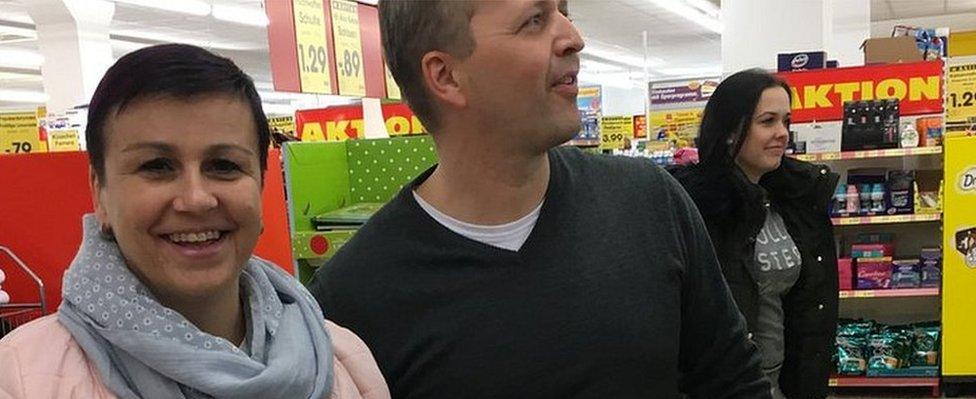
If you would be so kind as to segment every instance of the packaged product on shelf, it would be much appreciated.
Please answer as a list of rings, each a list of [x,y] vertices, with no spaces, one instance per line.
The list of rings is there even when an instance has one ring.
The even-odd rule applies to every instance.
[[[844,217],[848,216],[847,207],[847,184],[839,184],[836,188],[831,206],[831,212],[832,216],[837,217]]]
[[[857,259],[856,267],[857,275],[857,289],[887,289],[891,287],[892,265],[890,258],[883,258],[881,259]]]
[[[918,288],[921,283],[921,277],[920,266],[918,260],[897,260],[892,263],[891,288]]]
[[[916,129],[918,133],[920,141],[920,146],[924,146],[929,147],[942,145],[943,127],[943,120],[941,116],[935,116],[933,117],[924,117],[916,119]]]
[[[842,319],[839,323],[837,331],[836,342],[836,351],[835,356],[836,360],[837,372],[842,375],[864,375],[867,369],[868,356],[867,347],[867,337],[875,330],[875,323],[871,321],[857,320],[848,320]]]
[[[860,206],[860,214],[871,214],[873,206],[872,198],[872,194],[873,184],[862,184],[858,186]]]
[[[921,263],[921,287],[930,288],[937,288],[941,287],[941,264],[942,252],[941,248],[936,247],[934,248],[923,248],[920,255]]]
[[[910,362],[912,367],[938,366],[940,342],[941,327],[939,322],[936,321],[932,322],[916,323],[913,327],[914,338],[912,345],[913,353]]]
[[[854,287],[853,260],[850,258],[840,258],[838,261],[838,268],[839,290],[852,290]]]
[[[883,329],[882,331],[869,335],[867,344],[870,356],[868,360],[868,372],[876,371],[891,370],[905,367],[909,364],[909,360],[913,354],[911,342],[912,336],[900,329]]]
[[[847,186],[846,203],[846,210],[848,214],[853,215],[860,213],[860,198],[856,184],[850,184]]]
[[[887,184],[888,190],[888,205],[887,214],[910,214],[914,212],[914,193],[915,171],[908,171],[894,170],[888,172]]]
[[[919,146],[920,139],[919,134],[914,125],[910,122],[903,122],[900,132],[900,148],[914,148]]]
[[[851,258],[880,258],[893,256],[893,244],[852,244]]]
[[[871,201],[871,205],[870,212],[877,214],[883,213],[887,207],[885,201],[885,192],[883,184],[879,183],[872,184],[872,187],[870,197]]]

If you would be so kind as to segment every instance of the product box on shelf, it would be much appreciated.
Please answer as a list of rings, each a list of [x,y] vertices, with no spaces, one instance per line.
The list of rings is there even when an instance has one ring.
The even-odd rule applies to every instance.
[[[906,288],[920,288],[921,280],[920,262],[916,259],[910,260],[897,260],[893,262],[891,282],[891,287],[895,289]]]
[[[914,189],[914,185],[916,177],[915,171],[892,170],[888,172],[887,179],[887,201],[888,206],[887,213],[891,215],[898,214],[909,214],[913,213],[915,208],[914,201],[915,194]]]
[[[811,51],[809,52],[781,53],[777,56],[779,72],[794,71],[817,69],[822,69],[826,68],[827,62],[827,56],[825,51]]]
[[[857,289],[891,289],[892,263],[891,258],[862,258],[856,260],[857,285]]]
[[[854,280],[853,259],[849,258],[840,258],[837,263],[838,267],[839,290],[854,290]]]
[[[941,277],[942,249],[937,247],[935,248],[923,248],[920,255],[921,263],[920,271],[921,273],[921,287],[928,288],[937,288],[941,287]]]
[[[862,45],[864,53],[864,61],[865,65],[871,64],[909,62],[923,61],[922,55],[919,51],[914,37],[902,36],[900,37],[878,38],[873,38],[865,40]]]
[[[940,116],[933,116],[929,117],[921,117],[916,119],[916,130],[918,131],[920,138],[920,146],[929,147],[942,145],[943,129],[943,118]]]
[[[869,150],[898,148],[900,144],[899,124],[900,120],[900,101],[894,97],[887,99],[851,101],[844,102],[843,107],[842,141],[841,145],[843,151]]]
[[[894,246],[890,243],[886,243],[884,244],[856,244],[852,245],[851,253],[851,257],[859,259],[863,258],[867,259],[876,258],[890,257],[894,255]]]

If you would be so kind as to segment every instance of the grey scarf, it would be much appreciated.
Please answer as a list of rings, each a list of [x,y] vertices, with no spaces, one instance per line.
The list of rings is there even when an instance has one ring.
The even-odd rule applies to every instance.
[[[83,218],[84,238],[78,253],[64,276],[62,302],[59,308],[59,319],[80,345],[108,388],[121,398],[326,398],[330,394],[333,378],[331,341],[325,329],[325,322],[316,301],[293,277],[266,261],[253,256],[242,271],[241,282],[248,306],[248,337],[243,350],[227,340],[203,332],[177,312],[159,303],[127,267],[117,245],[101,236],[98,222],[92,214]]]

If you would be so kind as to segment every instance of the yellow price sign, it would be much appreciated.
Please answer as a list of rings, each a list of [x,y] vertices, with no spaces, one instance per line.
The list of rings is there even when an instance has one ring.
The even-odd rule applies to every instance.
[[[14,113],[0,113],[0,154],[9,154],[39,152],[43,152],[45,147],[39,138],[38,121],[36,112],[18,112]]]
[[[335,40],[335,56],[338,75],[339,95],[365,96],[366,92],[365,85],[365,74],[362,56],[362,43],[359,24],[358,3],[345,0],[331,0],[331,8],[333,35]]]
[[[966,64],[950,65],[948,68],[948,76],[946,100],[947,109],[946,113],[947,123],[959,122],[964,123],[972,123],[976,117],[976,62],[964,63]]]
[[[325,17],[323,0],[294,0],[293,7],[299,68],[299,74],[302,92],[309,93],[331,94],[332,92],[325,24]]]
[[[79,136],[79,130],[60,130],[58,131],[49,132],[48,136],[49,148],[49,152],[57,152],[80,151]]]
[[[633,138],[634,133],[632,116],[609,116],[601,118],[600,123],[600,149],[625,149],[626,141]]]

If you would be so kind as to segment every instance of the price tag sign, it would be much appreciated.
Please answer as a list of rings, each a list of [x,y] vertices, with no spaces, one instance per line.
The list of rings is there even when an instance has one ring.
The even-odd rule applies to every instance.
[[[365,85],[365,73],[362,54],[362,43],[359,24],[358,3],[345,0],[331,0],[331,10],[333,34],[335,42],[335,57],[338,76],[339,94],[353,96],[365,96],[366,92]]]
[[[387,98],[397,100],[402,100],[402,95],[399,87],[395,81],[388,67],[384,63],[385,80],[386,82]]]
[[[323,0],[294,0],[293,6],[296,41],[298,53],[299,73],[302,92],[309,93],[332,94],[331,82],[325,24],[325,16],[323,4]]]
[[[58,131],[49,131],[48,135],[49,147],[49,151],[52,152],[80,151],[79,138],[79,130],[60,130]]]
[[[948,68],[948,78],[946,99],[947,111],[946,110],[947,123],[976,123],[976,62],[963,63],[965,64],[951,65]]]
[[[624,149],[628,139],[632,139],[634,134],[633,116],[609,116],[601,118],[600,123],[600,143],[599,147],[601,150],[608,149]]]
[[[38,121],[36,112],[17,112],[15,113],[0,113],[0,155],[37,152],[44,152],[44,146],[39,138]]]

